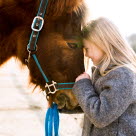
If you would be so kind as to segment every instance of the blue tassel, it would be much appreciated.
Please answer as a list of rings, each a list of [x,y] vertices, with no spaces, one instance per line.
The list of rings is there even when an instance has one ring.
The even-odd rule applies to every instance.
[[[45,122],[45,136],[53,136],[54,133],[54,136],[60,136],[58,135],[59,125],[59,114],[57,106],[57,104],[53,103],[52,106],[53,107],[51,107],[47,110]]]

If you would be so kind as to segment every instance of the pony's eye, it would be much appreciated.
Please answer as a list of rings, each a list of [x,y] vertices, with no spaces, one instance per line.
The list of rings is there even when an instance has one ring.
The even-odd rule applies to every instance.
[[[78,44],[76,43],[67,43],[67,44],[69,47],[74,49],[78,47]]]

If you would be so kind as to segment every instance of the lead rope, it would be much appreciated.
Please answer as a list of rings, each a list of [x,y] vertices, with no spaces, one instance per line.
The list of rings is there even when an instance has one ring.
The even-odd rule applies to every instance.
[[[58,136],[59,126],[59,114],[57,106],[57,104],[53,103],[51,107],[47,110],[45,121],[45,136],[54,136],[52,135],[57,136]]]

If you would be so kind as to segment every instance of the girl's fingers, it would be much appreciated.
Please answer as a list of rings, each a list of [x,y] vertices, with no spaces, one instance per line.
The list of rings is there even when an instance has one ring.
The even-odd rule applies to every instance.
[[[88,73],[84,72],[78,76],[75,81],[76,81],[86,78],[90,79],[90,77]]]

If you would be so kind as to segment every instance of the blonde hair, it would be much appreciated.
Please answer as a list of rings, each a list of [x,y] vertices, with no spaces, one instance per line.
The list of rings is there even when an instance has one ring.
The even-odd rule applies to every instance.
[[[103,76],[110,72],[110,71],[119,67],[125,66],[127,67],[136,73],[136,55],[134,51],[128,44],[123,37],[119,32],[116,26],[110,21],[106,18],[101,17],[96,20],[91,21],[87,26],[83,27],[82,32],[82,38],[85,39],[89,40],[92,44],[93,43],[105,52],[105,56],[103,58],[101,62],[100,69],[100,74]],[[114,67],[109,70],[107,70],[107,69],[110,64],[114,64]]]

